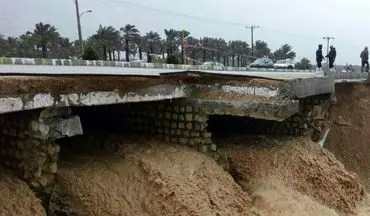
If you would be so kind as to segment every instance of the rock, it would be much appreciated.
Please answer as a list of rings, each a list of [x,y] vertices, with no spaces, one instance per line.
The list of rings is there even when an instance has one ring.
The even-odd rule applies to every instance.
[[[185,128],[185,124],[183,123],[179,123],[179,127],[180,129],[184,129]]]
[[[170,112],[166,112],[165,115],[165,119],[166,119],[170,120],[171,118],[171,113]]]
[[[180,144],[185,145],[187,144],[187,139],[183,138],[180,138],[179,141]]]
[[[189,122],[193,121],[193,115],[190,113],[189,113],[185,115],[185,120]]]
[[[205,145],[201,145],[199,148],[199,151],[203,153],[208,153],[209,149],[209,146]]]
[[[214,152],[218,151],[217,150],[217,146],[215,144],[211,144],[210,146],[210,150]]]
[[[178,136],[180,136],[182,131],[179,129],[177,129],[176,134]]]
[[[192,123],[188,123],[187,122],[186,127],[188,130],[192,130],[193,128],[193,127]]]
[[[34,120],[32,122],[31,120],[30,126],[32,131],[38,131],[39,127],[39,122]]]
[[[191,135],[192,137],[196,137],[196,138],[200,137],[200,133],[198,132],[192,132]]]
[[[36,171],[36,172],[33,173],[33,177],[36,179],[39,179],[41,177],[42,173],[42,168],[40,167],[38,167]]]
[[[183,133],[184,137],[190,137],[190,132],[188,131],[184,131]]]
[[[186,112],[191,113],[193,110],[194,109],[190,106],[186,106]]]
[[[212,134],[208,132],[203,132],[202,135],[202,137],[207,138],[211,138],[212,136]]]
[[[57,163],[52,163],[49,167],[49,172],[54,174],[57,173]]]
[[[47,136],[49,134],[50,128],[48,125],[43,124],[39,124],[39,126],[38,130],[42,136]]]

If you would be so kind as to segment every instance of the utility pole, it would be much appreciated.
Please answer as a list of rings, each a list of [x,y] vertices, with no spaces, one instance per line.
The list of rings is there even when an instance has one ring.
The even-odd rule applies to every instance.
[[[76,8],[77,25],[79,38],[80,45],[82,50],[82,55],[84,51],[83,40],[82,35],[81,24],[80,20],[83,15],[87,13],[91,13],[92,11],[93,10],[88,10],[81,13],[79,11],[79,5],[78,0],[73,0],[75,4]]]
[[[330,83],[331,83],[332,91],[330,95],[330,100],[334,103],[336,103],[335,86],[335,78],[333,72],[330,71],[328,59],[327,60],[327,73]],[[329,53],[330,40],[335,39],[336,38],[327,36],[322,38],[325,40],[327,40],[327,56]]]
[[[184,33],[185,33],[183,29],[181,32],[181,52],[182,60],[182,64],[187,64],[186,60],[185,45],[185,38]]]
[[[80,19],[79,5],[78,0],[74,0],[76,9],[77,23],[78,32],[80,45],[82,50],[82,54],[84,51],[82,37],[82,33]]]
[[[327,36],[322,38],[325,40],[327,40],[327,56],[329,52],[330,40],[332,39],[336,39],[333,37],[329,37]]]
[[[258,26],[252,25],[250,26],[246,26],[246,29],[251,29],[251,55],[253,59],[254,56],[254,29],[258,29],[260,27]]]

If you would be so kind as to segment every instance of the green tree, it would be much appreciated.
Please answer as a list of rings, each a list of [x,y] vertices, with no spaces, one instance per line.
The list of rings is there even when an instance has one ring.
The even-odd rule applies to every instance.
[[[61,37],[59,37],[55,43],[52,45],[50,53],[51,53],[51,57],[55,58],[59,58],[68,59],[75,55],[74,50],[73,44],[74,43],[70,42],[69,38]]]
[[[5,55],[9,57],[15,57],[19,55],[19,39],[16,37],[8,37],[6,41],[6,53]]]
[[[25,57],[29,58],[36,57],[40,57],[35,48],[36,43],[35,40],[35,39],[30,32],[27,32],[19,37],[19,48],[18,46],[19,52],[19,57]]]
[[[170,55],[176,53],[178,50],[178,40],[180,36],[180,32],[173,29],[168,29],[170,30],[165,29],[166,40],[167,54]]]
[[[312,65],[309,59],[304,57],[305,58],[303,58],[298,62],[295,64],[295,68],[297,69],[308,70],[312,68]]]
[[[292,50],[292,46],[288,44],[284,44],[278,49],[274,52],[272,54],[272,58],[275,60],[294,59],[296,57],[296,53],[293,51]]]
[[[42,57],[46,59],[48,55],[48,51],[52,46],[58,39],[60,36],[55,27],[49,24],[44,24],[41,22],[37,24],[36,24],[34,30],[32,34],[35,40],[36,44],[38,48],[41,48],[42,52]]]
[[[131,50],[130,48],[134,45],[130,42],[134,42],[132,41],[139,36],[139,30],[137,29],[135,25],[126,24],[123,28],[119,29],[123,32],[123,38],[125,41],[125,47],[126,59],[127,63],[130,59],[129,58],[130,52],[131,54]]]
[[[185,53],[189,58],[190,56],[191,63],[192,61],[194,65],[196,63],[194,62],[199,62],[201,58],[202,54],[200,47],[199,49],[200,44],[200,40],[197,39],[193,37],[187,37],[186,40]]]
[[[2,34],[0,34],[0,56],[6,56],[6,52],[7,44],[6,40]]]
[[[151,31],[147,33],[146,32],[145,39],[147,43],[147,52],[148,50],[151,54],[158,53],[160,52],[161,40],[161,39],[160,35],[156,32]]]
[[[109,55],[109,60],[112,60],[112,52],[117,48],[117,44],[121,44],[121,39],[120,32],[113,27],[111,26],[104,26],[104,28],[101,24],[95,35],[93,35],[91,39],[91,43],[96,44],[94,45],[98,44],[101,46],[102,54],[104,60],[107,60],[107,55]]]
[[[85,46],[84,51],[82,58],[84,60],[99,60],[99,57],[93,48],[89,46]]]
[[[271,52],[270,48],[268,46],[267,42],[259,40],[258,39],[255,43],[254,57],[260,58],[265,56],[269,56]]]

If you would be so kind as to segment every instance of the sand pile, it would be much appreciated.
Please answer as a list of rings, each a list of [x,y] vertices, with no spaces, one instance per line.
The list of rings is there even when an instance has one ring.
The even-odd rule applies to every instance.
[[[267,199],[267,203],[273,203],[274,196],[269,197],[268,193],[272,192],[281,195],[281,191],[288,194],[285,196],[292,198],[298,195],[297,201],[302,200],[310,200],[314,199],[328,207],[337,210],[337,212],[347,214],[356,212],[357,203],[364,198],[365,192],[357,175],[347,172],[342,164],[329,152],[321,148],[316,144],[306,138],[272,138],[261,137],[251,140],[241,139],[221,141],[238,147],[226,148],[222,150],[227,156],[230,167],[230,171],[236,180],[244,189],[252,194],[261,194],[260,189]],[[252,143],[255,145],[244,145],[247,143]],[[294,189],[290,193],[288,188]],[[273,184],[269,179],[274,179]],[[295,195],[295,191],[301,193]],[[290,206],[291,210],[296,207]]]
[[[337,104],[332,106],[329,111],[329,116],[327,120],[330,125],[331,130],[329,134],[325,147],[335,155],[345,166],[349,170],[357,173],[363,181],[367,189],[370,189],[370,147],[369,143],[370,137],[370,86],[359,84],[342,84],[336,86],[337,100]]]
[[[46,215],[44,210],[41,204],[41,201],[37,199],[35,195],[29,187],[23,182],[19,180],[12,175],[8,172],[1,168],[0,169],[0,216],[30,216],[34,215],[41,216]]]
[[[58,185],[53,195],[52,201],[53,215],[57,212],[70,212],[74,215],[92,215],[97,216],[124,215],[156,216],[191,215],[198,216],[217,215],[221,216],[255,215],[256,210],[251,207],[252,199],[235,182],[230,175],[226,172],[213,160],[202,154],[186,148],[159,144],[151,142],[150,144],[136,144],[124,145],[119,155],[115,157],[105,155],[84,157],[80,155],[76,160],[70,160],[60,164],[57,177]]]

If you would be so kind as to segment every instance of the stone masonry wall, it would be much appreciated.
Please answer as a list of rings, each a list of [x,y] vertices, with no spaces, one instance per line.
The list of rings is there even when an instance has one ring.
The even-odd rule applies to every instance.
[[[313,131],[319,132],[323,132],[318,130],[323,130],[322,126],[322,122],[324,119],[322,109],[325,104],[328,100],[329,95],[321,95],[313,97],[308,97],[300,100],[300,112],[296,114],[282,122],[275,122],[274,126],[266,131],[267,133],[291,135],[297,136],[301,136],[311,132],[310,128],[315,130]]]
[[[144,134],[149,134],[154,136],[160,140],[176,144],[187,145],[195,148],[200,151],[205,153],[211,150],[217,150],[213,144],[212,146],[211,133],[206,131],[207,125],[208,117],[202,108],[187,103],[183,100],[175,100],[171,101],[167,101],[152,103],[130,104],[125,107],[122,114],[123,118],[122,120],[125,124],[124,128],[129,128],[130,130]]]
[[[38,110],[0,115],[0,149],[1,163],[12,170],[16,175],[27,182],[32,188],[37,190],[41,189],[44,192],[50,192],[48,186],[54,182],[54,175],[57,171],[57,164],[60,147],[55,141],[58,137],[71,136],[82,133],[82,129],[78,118],[67,118],[70,113],[70,109],[66,108],[61,110]],[[72,127],[73,132],[65,127]],[[73,124],[78,126],[73,128]]]

